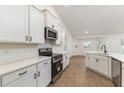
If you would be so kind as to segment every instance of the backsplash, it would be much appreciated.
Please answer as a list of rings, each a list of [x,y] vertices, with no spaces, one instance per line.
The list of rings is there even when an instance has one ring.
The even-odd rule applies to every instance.
[[[64,50],[64,49],[63,45],[54,45],[56,44],[49,42],[51,41],[46,41],[46,43],[44,44],[0,44],[0,64],[8,63],[10,62],[14,62],[27,59],[35,57],[39,56],[38,55],[38,50],[39,48],[43,48],[52,47],[53,48],[53,52],[57,52],[57,53]]]
[[[38,50],[39,46],[38,45],[34,45],[22,44],[0,44],[0,64],[11,62],[13,62],[26,59],[32,58],[38,56]]]

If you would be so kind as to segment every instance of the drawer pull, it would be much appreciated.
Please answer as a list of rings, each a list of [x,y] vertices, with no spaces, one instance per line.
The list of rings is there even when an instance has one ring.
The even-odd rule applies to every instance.
[[[28,36],[26,36],[26,41],[28,41]]]
[[[32,41],[32,36],[30,36],[30,41]]]
[[[96,62],[99,62],[99,59],[97,57]]]
[[[54,25],[52,25],[52,28],[54,28]]]
[[[45,65],[49,63],[47,62],[43,64],[45,64]]]
[[[34,73],[34,79],[37,79],[37,75],[38,74]]]
[[[38,77],[40,77],[40,71],[38,71]]]
[[[24,73],[19,73],[20,76],[27,73],[27,71],[22,72]]]
[[[90,59],[88,56],[88,61]]]

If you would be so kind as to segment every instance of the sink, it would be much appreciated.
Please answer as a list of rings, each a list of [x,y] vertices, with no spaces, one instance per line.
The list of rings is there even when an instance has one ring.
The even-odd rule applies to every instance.
[[[101,52],[96,54],[101,55],[106,56],[110,54],[106,53],[103,53]]]

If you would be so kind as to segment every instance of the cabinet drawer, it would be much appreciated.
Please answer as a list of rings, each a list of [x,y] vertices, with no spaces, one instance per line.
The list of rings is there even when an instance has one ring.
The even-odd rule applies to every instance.
[[[36,65],[32,65],[34,66],[27,67],[23,69],[19,70],[15,72],[13,72],[9,74],[2,76],[2,86],[16,80],[25,76],[34,71],[36,71]]]
[[[50,59],[45,61],[44,61],[38,64],[38,68],[42,68],[43,66],[44,65],[51,64],[51,60]]]
[[[108,57],[102,56],[97,55],[99,56],[96,57],[100,59],[103,60],[101,59],[106,60],[107,63],[108,61]]]

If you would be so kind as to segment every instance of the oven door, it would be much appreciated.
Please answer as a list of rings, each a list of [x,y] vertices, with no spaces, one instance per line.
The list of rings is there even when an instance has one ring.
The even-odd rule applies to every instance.
[[[52,64],[52,78],[56,76],[58,73],[62,71],[63,67],[63,60],[60,60]]]

